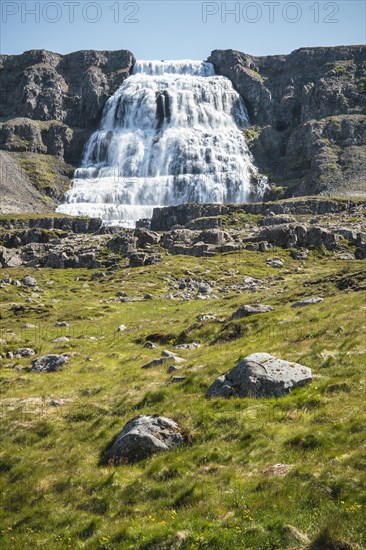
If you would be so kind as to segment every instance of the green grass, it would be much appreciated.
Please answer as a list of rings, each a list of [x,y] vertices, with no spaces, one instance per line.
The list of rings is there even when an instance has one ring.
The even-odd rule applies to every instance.
[[[0,485],[1,489],[0,548],[78,548],[93,549],[204,548],[269,550],[300,547],[296,529],[322,548],[341,548],[342,541],[355,548],[365,548],[364,443],[365,294],[362,290],[363,261],[340,261],[312,251],[302,270],[296,269],[301,263],[291,259],[289,251],[273,250],[270,254],[245,251],[208,258],[165,256],[161,265],[107,272],[107,277],[91,281],[92,270],[4,269],[1,276],[21,279],[26,272],[36,277],[43,291],[33,304],[26,301],[32,291],[12,286],[1,289],[0,336],[5,342],[1,344],[0,395],[1,418]],[[312,383],[280,399],[204,399],[206,388],[219,375],[235,365],[240,358],[260,350],[309,366],[315,375]],[[192,435],[190,444],[130,466],[108,467],[98,465],[104,449],[132,416],[146,413],[161,414],[174,418]],[[187,269],[197,277],[230,285],[248,276],[262,278],[266,288],[255,293],[233,291],[212,300],[181,301],[164,299],[174,280],[187,276]],[[145,371],[139,368],[176,342],[199,340],[201,348],[179,352],[187,359],[182,371],[187,378],[183,384],[172,384],[164,366]],[[7,359],[5,353],[19,346],[32,346],[38,354],[70,352],[69,364],[61,373],[29,374],[30,359]],[[274,306],[274,312],[232,322],[228,318],[241,304],[259,301]],[[292,309],[290,304],[306,296],[320,295],[325,301],[306,308]],[[143,347],[144,340],[157,333],[167,342],[154,351]],[[277,463],[292,465],[284,477],[271,475],[268,470]],[[265,265],[267,256],[283,257],[286,266],[276,270]],[[134,301],[120,303],[115,294],[124,290]],[[71,335],[70,343],[52,344],[52,340],[61,335]],[[339,290],[339,280],[357,281],[346,290]],[[199,323],[199,315],[214,313],[217,319]],[[49,406],[50,399],[65,400],[61,407]],[[68,321],[69,328],[55,328],[56,321]],[[155,295],[155,300],[142,300],[146,291]],[[25,323],[37,325],[38,329],[22,329]],[[115,332],[121,323],[128,327],[123,333]],[[13,304],[25,306],[23,310],[11,310]],[[15,363],[25,370],[14,370]]]

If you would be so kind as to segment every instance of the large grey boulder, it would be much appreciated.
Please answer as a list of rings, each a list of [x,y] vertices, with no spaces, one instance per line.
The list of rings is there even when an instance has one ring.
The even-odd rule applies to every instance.
[[[104,461],[108,463],[119,464],[131,463],[148,457],[158,452],[165,451],[180,445],[184,442],[184,438],[177,423],[169,418],[153,415],[142,415],[131,419],[123,428],[112,445],[104,454]]]
[[[242,306],[232,314],[231,319],[237,319],[250,316],[254,314],[265,313],[273,311],[274,308],[270,306],[261,304],[246,304]]]
[[[28,287],[37,287],[38,285],[37,281],[35,278],[28,275],[26,275],[23,279],[23,284]]]
[[[22,265],[22,261],[19,250],[15,249],[8,249],[4,247],[0,246],[0,268],[8,268],[19,267]]]
[[[67,363],[68,357],[64,355],[50,354],[45,356],[44,356],[34,360],[32,363],[31,372],[54,372],[59,370],[63,365]]]
[[[300,364],[279,359],[267,353],[254,353],[241,360],[234,368],[216,379],[211,386],[207,389],[206,397],[279,397],[284,395],[291,391],[294,387],[304,385],[312,380],[312,374],[310,369]]]

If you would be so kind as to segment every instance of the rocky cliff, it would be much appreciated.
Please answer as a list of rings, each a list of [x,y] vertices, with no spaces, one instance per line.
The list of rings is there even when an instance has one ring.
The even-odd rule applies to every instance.
[[[114,93],[129,74],[135,60],[133,55],[128,51],[81,51],[63,55],[43,50],[32,50],[19,55],[0,55],[0,76],[1,84],[0,111],[0,148],[9,152],[13,158],[8,163],[2,179],[8,178],[9,169],[12,173],[20,166],[19,178],[30,180],[40,192],[50,198],[49,204],[50,208],[59,201],[67,188],[75,166],[79,164],[86,140],[99,123],[106,100]],[[4,198],[5,189],[2,183],[1,191]],[[10,170],[10,162],[14,162]]]
[[[257,57],[231,50],[214,50],[209,59],[214,65],[218,73],[230,78],[245,101],[252,126],[247,131],[247,138],[257,164],[261,170],[269,175],[270,182],[277,185],[277,194],[281,192],[287,196],[320,193],[350,195],[365,195],[366,139],[366,46],[344,46],[327,48],[305,48],[294,51],[290,55]]]
[[[251,125],[246,131],[247,140],[259,169],[268,175],[273,189],[267,198],[272,199],[295,195],[325,194],[342,195],[365,195],[366,137],[366,46],[346,46],[329,48],[304,48],[282,56],[256,57],[232,50],[214,50],[209,59],[215,66],[217,72],[230,78],[246,103]],[[42,50],[32,50],[19,55],[0,55],[0,149],[7,152],[6,162],[2,163],[0,187],[0,213],[13,211],[12,187],[16,196],[21,197],[24,185],[32,193],[32,200],[17,201],[18,211],[45,211],[54,209],[68,187],[74,169],[80,162],[84,145],[93,130],[98,126],[105,103],[131,72],[135,59],[130,51],[83,51],[62,55]],[[37,191],[41,198],[36,200]]]

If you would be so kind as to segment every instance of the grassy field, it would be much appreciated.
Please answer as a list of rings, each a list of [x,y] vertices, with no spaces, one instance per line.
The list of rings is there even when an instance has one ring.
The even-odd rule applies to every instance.
[[[260,550],[302,548],[343,550],[366,547],[365,510],[365,377],[366,291],[364,262],[338,260],[332,255],[312,252],[304,263],[291,259],[289,251],[275,250],[270,254],[246,251],[209,258],[165,256],[161,264],[135,269],[121,269],[92,280],[91,270],[3,269],[0,278],[21,279],[26,273],[36,277],[42,293],[11,285],[0,290],[0,350],[2,354],[0,376],[1,447],[0,452],[1,516],[0,548],[5,549],[29,548],[140,549],[231,549]],[[205,399],[205,391],[212,381],[250,353],[261,351],[304,364],[313,370],[313,382],[280,399]],[[152,413],[175,418],[190,434],[190,444],[130,466],[108,467],[98,465],[104,449],[132,416]],[[213,299],[185,301],[166,298],[178,280],[188,276],[232,288]],[[171,384],[164,365],[144,371],[140,367],[177,343],[197,341],[202,347],[178,353],[187,360],[179,373],[187,377],[183,383]],[[42,374],[28,372],[32,359],[8,359],[5,353],[21,346],[35,348],[36,357],[49,353],[69,353],[68,365],[61,372]],[[272,312],[230,322],[229,317],[241,304],[262,302],[275,307]],[[240,291],[234,287],[248,276],[262,279],[258,292]],[[306,296],[322,296],[325,301],[303,308],[291,308],[292,303]],[[284,258],[285,265],[278,270],[265,265],[268,255]],[[143,348],[146,340],[155,340],[157,350]],[[121,302],[116,293],[125,292],[132,301]],[[52,343],[59,336],[70,336],[69,342]],[[202,314],[216,315],[216,319],[198,321]],[[66,321],[70,327],[55,327],[58,321]],[[116,332],[121,323],[128,327],[122,332]],[[52,407],[51,399],[63,403]],[[143,299],[150,292],[155,299]]]

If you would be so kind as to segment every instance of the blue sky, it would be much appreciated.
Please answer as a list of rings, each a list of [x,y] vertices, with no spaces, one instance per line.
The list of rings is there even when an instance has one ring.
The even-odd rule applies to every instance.
[[[295,2],[283,0],[268,0],[235,2],[187,0],[143,1],[100,0],[96,1],[80,0],[43,0],[37,1],[1,0],[1,53],[15,54],[32,49],[46,49],[61,53],[84,49],[130,49],[138,59],[206,59],[212,50],[231,48],[257,55],[283,54],[303,46],[326,46],[346,44],[364,44],[366,39],[365,20],[365,2],[361,0],[331,1],[299,0]]]

